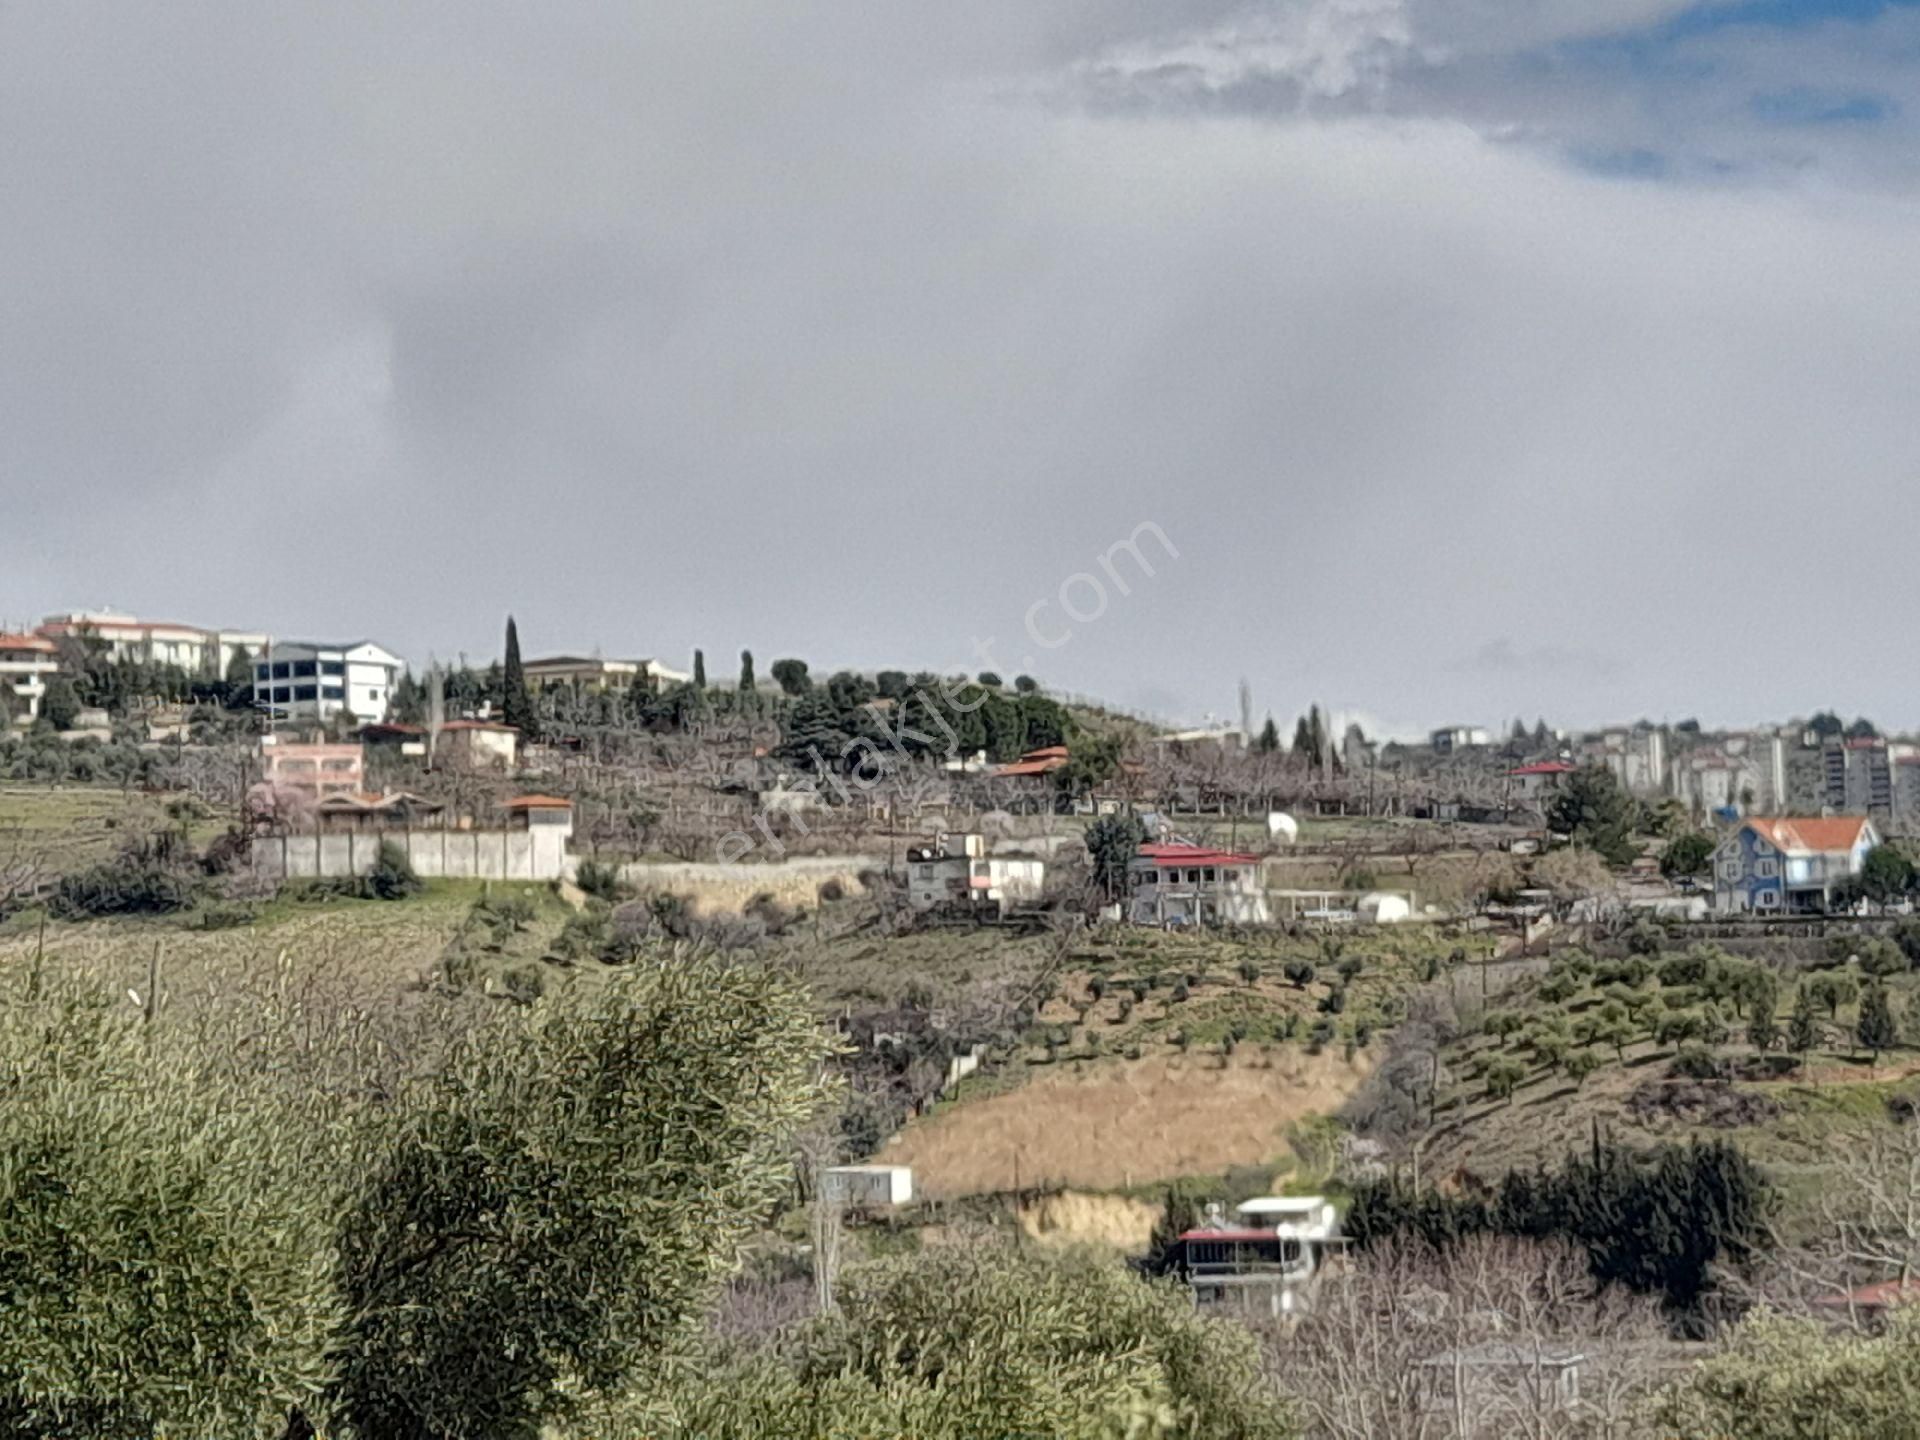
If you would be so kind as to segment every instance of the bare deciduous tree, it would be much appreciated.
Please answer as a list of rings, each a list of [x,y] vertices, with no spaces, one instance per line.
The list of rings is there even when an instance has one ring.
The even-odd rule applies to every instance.
[[[1309,1314],[1294,1329],[1271,1334],[1268,1353],[1277,1378],[1296,1397],[1310,1434],[1330,1440],[1437,1440],[1441,1437],[1524,1436],[1547,1440],[1630,1435],[1635,1411],[1666,1376],[1674,1354],[1653,1302],[1610,1289],[1596,1290],[1583,1256],[1570,1248],[1491,1236],[1469,1239],[1447,1250],[1392,1246],[1370,1252],[1324,1279]],[[1578,1401],[1570,1405],[1559,1362],[1578,1355]]]

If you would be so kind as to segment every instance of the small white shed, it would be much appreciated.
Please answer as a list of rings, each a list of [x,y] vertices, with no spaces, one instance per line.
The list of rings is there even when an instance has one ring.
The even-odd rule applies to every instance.
[[[852,1165],[827,1168],[821,1175],[822,1190],[828,1199],[842,1205],[873,1208],[900,1205],[912,1201],[912,1167],[880,1165]]]

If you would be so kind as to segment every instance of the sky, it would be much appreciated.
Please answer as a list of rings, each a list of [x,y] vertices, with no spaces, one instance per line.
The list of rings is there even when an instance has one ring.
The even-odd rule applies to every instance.
[[[1897,619],[1920,601],[1911,518],[1920,461],[1920,4],[1872,0],[1049,0],[527,5],[523,2],[127,5],[0,5],[0,622],[97,607],[297,638],[374,637],[411,659],[495,656],[510,611],[526,651],[688,658],[730,676],[740,647],[832,668],[998,669],[1175,721],[1238,716],[1238,682],[1283,723],[1315,701],[1397,734],[1453,723],[1754,722],[1827,708],[1920,726]]]

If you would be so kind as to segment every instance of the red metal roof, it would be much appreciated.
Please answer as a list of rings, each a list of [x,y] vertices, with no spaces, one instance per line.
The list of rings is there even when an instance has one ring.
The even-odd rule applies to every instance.
[[[1514,768],[1507,773],[1511,776],[1525,776],[1570,773],[1576,768],[1572,763],[1563,761],[1547,761],[1534,763]]]
[[[1814,1303],[1824,1306],[1842,1308],[1851,1306],[1880,1307],[1920,1301],[1920,1277],[1909,1277],[1903,1280],[1889,1280],[1863,1286],[1839,1296],[1825,1296],[1817,1298]]]
[[[0,634],[0,650],[26,650],[38,653],[55,653],[56,647],[53,642],[40,636],[20,634]]]
[[[1183,1232],[1177,1237],[1180,1241],[1253,1242],[1274,1242],[1281,1238],[1275,1230],[1250,1228],[1213,1229],[1202,1227]]]
[[[1047,774],[1062,768],[1068,763],[1069,754],[1068,747],[1062,746],[1043,747],[1024,753],[1018,761],[998,767],[991,773],[996,777],[1015,777]]]
[[[1259,857],[1251,854],[1222,851],[1201,846],[1178,843],[1156,843],[1139,846],[1137,859],[1149,862],[1176,865],[1254,865],[1259,863]]]

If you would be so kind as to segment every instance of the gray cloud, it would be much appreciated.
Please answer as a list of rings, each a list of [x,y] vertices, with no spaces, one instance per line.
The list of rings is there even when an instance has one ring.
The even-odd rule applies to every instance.
[[[1914,721],[1874,626],[1833,623],[1837,605],[1775,606],[1765,633],[1721,636],[1714,606],[1752,592],[1833,594],[1849,579],[1895,607],[1913,598],[1898,512],[1912,484],[1920,308],[1904,183],[1866,135],[1808,144],[1796,185],[1618,184],[1461,117],[1581,115],[1585,133],[1626,151],[1652,138],[1631,81],[1584,71],[1565,106],[1514,72],[1491,5],[1407,8],[1406,44],[1386,38],[1392,11],[1336,10],[1375,38],[1343,72],[1337,32],[1298,63],[1314,84],[1375,99],[1254,108],[1086,104],[1088,66],[1248,21],[1240,8],[1206,3],[981,6],[341,5],[291,15],[235,5],[13,7],[0,18],[0,480],[7,501],[0,617],[106,602],[213,623],[381,636],[411,654],[494,651],[509,607],[529,648],[808,655],[817,664],[966,664],[976,638],[1017,636],[1027,606],[1145,519],[1162,524],[1181,558],[1035,667],[1063,687],[1231,714],[1239,675],[1281,716],[1318,697],[1418,721],[1543,713],[1558,721],[1669,711],[1743,718],[1824,704]],[[1912,79],[1822,36],[1802,37],[1809,86],[1904,95]],[[1620,666],[1454,667],[1480,637],[1537,633]],[[1781,91],[1791,37],[1720,38],[1745,87]],[[1514,31],[1543,46],[1607,27],[1599,5],[1519,10]],[[1730,90],[1726,124],[1791,145]]]

